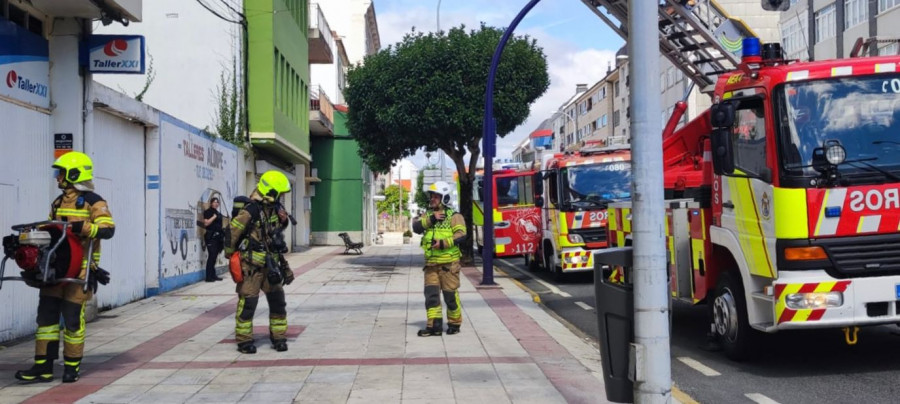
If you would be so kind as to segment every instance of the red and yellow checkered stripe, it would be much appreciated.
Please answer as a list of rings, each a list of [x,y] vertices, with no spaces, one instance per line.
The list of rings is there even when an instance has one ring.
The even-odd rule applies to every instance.
[[[576,251],[572,252],[562,252],[562,269],[575,269],[592,268],[592,255],[590,251]],[[573,258],[575,257],[582,257],[582,262],[577,264],[569,263],[567,262],[567,258]]]
[[[627,237],[631,232],[631,223],[628,217],[630,214],[630,209],[626,208],[608,208],[608,242],[610,247],[622,247],[626,246]],[[612,271],[608,279],[611,283],[625,284],[624,268],[617,266],[613,266]]]
[[[784,284],[775,284],[775,298],[776,302],[775,311],[775,315],[778,324],[789,322],[808,322],[820,320],[828,309],[803,309],[795,310],[786,307],[785,299],[787,295],[798,293],[829,292],[833,291],[844,292],[852,281],[846,280],[844,281],[835,281],[812,283]]]

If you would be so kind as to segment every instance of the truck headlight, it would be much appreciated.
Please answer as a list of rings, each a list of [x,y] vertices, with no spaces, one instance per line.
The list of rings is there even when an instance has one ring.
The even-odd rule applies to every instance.
[[[786,295],[785,300],[786,306],[791,309],[815,309],[839,307],[843,304],[843,292],[833,291],[831,292],[794,293]]]
[[[584,240],[582,236],[578,234],[568,234],[567,238],[568,238],[569,243],[576,244],[584,243]]]
[[[579,255],[572,255],[574,256],[569,256],[564,259],[570,264],[579,264],[586,260],[585,258]]]

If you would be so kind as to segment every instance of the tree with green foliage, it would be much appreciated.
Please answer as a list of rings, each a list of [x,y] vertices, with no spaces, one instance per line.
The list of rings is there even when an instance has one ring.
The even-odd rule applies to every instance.
[[[401,214],[409,216],[408,209],[408,197],[409,193],[405,189],[398,185],[394,184],[385,188],[384,193],[385,199],[382,201],[377,201],[376,206],[378,213],[387,213],[390,215]]]
[[[410,32],[398,43],[365,58],[364,63],[350,69],[345,96],[349,108],[348,125],[351,135],[359,142],[361,158],[376,172],[386,172],[394,161],[411,155],[423,148],[430,151],[443,150],[454,163],[458,172],[460,195],[460,209],[466,221],[468,233],[472,235],[472,190],[477,164],[481,157],[481,140],[487,77],[492,57],[503,33],[502,29],[482,25],[478,30],[466,30],[464,26],[438,33]],[[497,134],[502,137],[511,132],[528,117],[530,104],[545,92],[549,85],[546,57],[534,39],[524,36],[513,36],[505,47],[496,76],[494,106]],[[471,242],[463,248],[466,255],[471,257]],[[469,162],[463,161],[468,152]]]

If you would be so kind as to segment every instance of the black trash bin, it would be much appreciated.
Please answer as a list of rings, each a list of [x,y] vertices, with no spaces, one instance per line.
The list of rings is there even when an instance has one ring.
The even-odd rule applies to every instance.
[[[619,266],[631,269],[632,247],[610,248],[594,254],[594,284],[599,330],[600,348],[607,401],[627,403],[633,402],[633,383],[629,378],[629,355],[630,345],[634,339],[634,303],[633,288],[627,275],[624,284],[610,282],[607,278],[609,272],[603,269],[607,266]]]

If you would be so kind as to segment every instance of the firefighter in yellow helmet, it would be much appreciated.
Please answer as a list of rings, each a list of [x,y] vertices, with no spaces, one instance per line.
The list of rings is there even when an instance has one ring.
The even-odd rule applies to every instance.
[[[443,314],[441,304],[441,294],[447,306],[447,335],[459,333],[462,320],[462,310],[458,292],[461,254],[459,247],[467,238],[465,222],[463,216],[448,206],[451,198],[451,186],[446,182],[438,181],[428,187],[427,192],[430,197],[428,214],[412,221],[413,232],[423,234],[421,245],[425,252],[424,283],[425,306],[427,313],[427,326],[418,332],[419,337],[442,335]]]
[[[58,359],[60,326],[60,316],[65,326],[63,333],[63,347],[64,369],[62,381],[68,383],[78,381],[84,346],[85,332],[84,307],[96,290],[96,283],[92,283],[90,290],[84,292],[83,285],[67,282],[41,287],[38,307],[35,355],[35,363],[31,369],[16,372],[15,378],[25,382],[48,382],[53,380],[53,361]],[[114,234],[115,226],[106,201],[94,192],[92,177],[93,163],[86,154],[72,151],[63,155],[56,160],[52,167],[56,169],[56,181],[63,193],[52,202],[49,219],[72,223],[72,232],[80,238],[84,253],[89,250],[89,244],[93,243],[90,269],[88,266],[88,257],[84,256],[79,278],[84,280],[87,270],[93,271],[89,279],[105,284],[108,280],[108,273],[98,268],[101,254],[100,239],[110,239]]]
[[[282,254],[287,252],[287,247],[278,236],[288,224],[288,215],[279,202],[279,198],[291,190],[288,178],[282,172],[271,170],[263,174],[250,198],[251,202],[246,203],[230,223],[230,240],[225,249],[225,255],[240,254],[242,278],[236,288],[239,298],[236,314],[235,336],[239,352],[253,354],[257,351],[253,337],[253,319],[261,290],[265,293],[269,308],[269,322],[270,340],[274,349],[279,352],[288,350],[286,338],[287,324],[285,296],[282,285],[290,283],[293,279],[293,273],[283,265]]]

